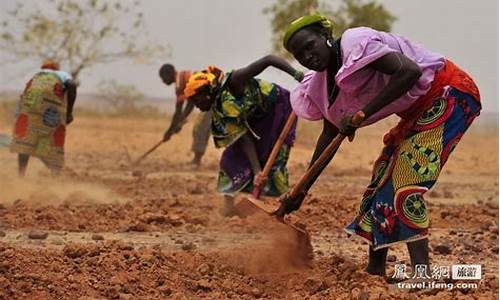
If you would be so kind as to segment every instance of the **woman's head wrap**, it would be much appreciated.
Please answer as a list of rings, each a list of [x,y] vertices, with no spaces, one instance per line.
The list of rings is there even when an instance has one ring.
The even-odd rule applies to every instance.
[[[285,32],[283,42],[283,46],[288,49],[287,45],[292,36],[297,32],[305,27],[310,26],[308,25],[318,24],[325,28],[330,35],[331,35],[333,26],[331,22],[324,16],[320,14],[309,15],[303,16],[297,19],[290,23]]]
[[[54,60],[50,59],[46,59],[43,63],[42,62],[41,69],[49,69],[57,71],[60,70],[60,66],[58,62]]]
[[[192,74],[189,78],[184,90],[184,96],[188,98],[198,93],[202,89],[207,87],[209,94],[215,94],[218,89],[222,83],[222,79],[224,78],[224,74],[221,70],[216,67],[212,66],[208,66],[205,70],[199,71]]]

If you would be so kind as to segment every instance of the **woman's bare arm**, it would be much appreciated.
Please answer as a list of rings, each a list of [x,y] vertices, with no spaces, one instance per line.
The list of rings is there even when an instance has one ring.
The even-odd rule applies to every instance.
[[[298,80],[302,80],[301,72],[292,67],[287,61],[279,57],[272,55],[267,55],[250,64],[247,66],[233,71],[230,80],[229,84],[232,92],[241,95],[247,82],[264,71],[267,67],[272,66],[283,71],[287,73]]]

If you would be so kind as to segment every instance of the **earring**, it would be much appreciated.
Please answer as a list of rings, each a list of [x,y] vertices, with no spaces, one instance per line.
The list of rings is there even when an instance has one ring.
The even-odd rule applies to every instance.
[[[326,42],[327,47],[332,48],[333,46],[333,45],[330,39],[327,39]]]

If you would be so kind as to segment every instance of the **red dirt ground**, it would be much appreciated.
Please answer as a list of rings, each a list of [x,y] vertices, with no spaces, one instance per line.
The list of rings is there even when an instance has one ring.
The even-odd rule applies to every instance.
[[[477,289],[400,291],[381,278],[363,272],[367,254],[367,245],[359,239],[347,236],[341,229],[355,216],[361,195],[370,178],[370,168],[380,149],[381,136],[388,125],[384,124],[360,132],[354,143],[343,145],[333,163],[321,177],[296,216],[307,228],[311,236],[314,258],[306,263],[297,251],[296,237],[291,229],[260,213],[245,218],[220,216],[222,198],[215,192],[217,161],[221,151],[210,148],[200,169],[193,172],[185,163],[189,161],[190,127],[184,130],[147,159],[135,172],[127,167],[131,157],[137,157],[161,136],[165,120],[130,120],[81,117],[68,129],[67,168],[61,178],[47,178],[49,174],[37,160],[31,163],[25,182],[15,177],[15,156],[4,149],[0,151],[0,249],[0,299],[321,299],[497,299],[498,289],[498,157],[496,132],[472,131],[453,154],[438,183],[427,196],[431,220],[430,242],[432,265],[449,265],[461,263],[482,264],[483,277]],[[315,126],[299,130],[299,141],[293,151],[290,166],[293,182],[301,175],[311,155]],[[390,249],[391,258],[387,270],[390,276],[396,263],[410,263],[404,244]]]

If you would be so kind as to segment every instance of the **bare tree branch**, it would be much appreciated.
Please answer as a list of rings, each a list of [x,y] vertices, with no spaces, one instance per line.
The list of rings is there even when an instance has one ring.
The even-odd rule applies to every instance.
[[[55,0],[50,2],[54,9],[42,10],[36,6],[25,6],[21,4],[12,11],[6,13],[8,20],[0,26],[0,50],[4,55],[5,61],[14,60],[55,58],[68,67],[68,71],[78,77],[82,70],[100,64],[110,63],[122,59],[146,60],[150,58],[166,56],[168,48],[146,39],[146,34],[142,14],[138,9],[138,3],[134,2],[126,4],[117,0],[96,0],[90,1],[68,0]],[[122,23],[123,19],[131,22]],[[113,44],[113,50],[108,46]]]

